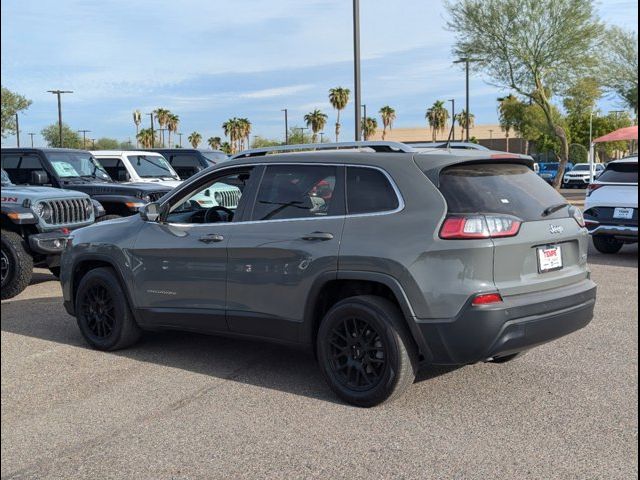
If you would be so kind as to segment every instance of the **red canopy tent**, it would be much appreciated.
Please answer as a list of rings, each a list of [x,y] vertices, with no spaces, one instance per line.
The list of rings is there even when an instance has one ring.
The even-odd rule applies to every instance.
[[[597,138],[593,140],[593,143],[598,143],[618,141],[631,140],[638,140],[638,126],[632,126],[630,127],[624,127],[603,136]]]

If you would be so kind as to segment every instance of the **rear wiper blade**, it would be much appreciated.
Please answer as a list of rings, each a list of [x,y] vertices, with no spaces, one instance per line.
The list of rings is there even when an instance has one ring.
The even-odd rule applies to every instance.
[[[569,204],[567,203],[558,203],[560,204],[555,204],[548,207],[542,212],[542,216],[545,217],[561,209],[569,206]]]

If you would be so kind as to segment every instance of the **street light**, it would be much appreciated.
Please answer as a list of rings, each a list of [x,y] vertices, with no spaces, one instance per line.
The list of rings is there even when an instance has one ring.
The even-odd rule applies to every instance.
[[[361,118],[361,113],[360,109],[361,101],[361,85],[360,62],[360,31],[359,8],[359,0],[353,0],[353,33],[354,55],[354,97],[355,113],[355,140],[358,141],[362,139]]]
[[[177,133],[177,134],[179,137],[179,147],[182,148],[182,139],[183,133]]]
[[[366,104],[363,104],[362,106],[363,112],[363,116],[362,120],[361,131],[362,138],[364,139],[365,135],[364,134],[364,123],[368,122],[367,121],[367,108]]]
[[[61,100],[61,94],[69,93],[73,93],[73,91],[59,90],[48,90],[47,92],[57,95],[58,117],[59,141],[61,149],[63,146],[62,119]]]
[[[284,112],[285,132],[285,144],[286,146],[289,142],[288,127],[288,109],[286,108],[281,110],[283,112]]]
[[[321,132],[319,133],[320,137],[320,143],[323,143],[324,139],[324,137],[325,133],[323,132]]]
[[[16,131],[16,137],[17,147],[20,147],[20,138],[19,121],[18,114],[16,111],[15,115]]]
[[[469,125],[469,117],[470,113],[469,106],[469,63],[477,60],[472,59],[465,57],[460,59],[453,62],[454,64],[461,63],[465,63],[465,105],[466,127],[465,125],[466,141],[469,142],[470,140]]]
[[[451,103],[451,108],[452,128],[451,141],[455,141],[455,99],[448,99]]]
[[[154,122],[154,114],[153,112],[146,114],[150,116],[151,132],[151,148],[154,148],[155,146],[155,141]]]
[[[83,137],[83,148],[86,148],[86,133],[90,133],[92,131],[88,130],[78,130],[79,133],[82,133]]]
[[[29,137],[30,135],[31,143],[31,148],[35,147],[34,146],[34,136],[37,134],[33,133],[28,133]]]

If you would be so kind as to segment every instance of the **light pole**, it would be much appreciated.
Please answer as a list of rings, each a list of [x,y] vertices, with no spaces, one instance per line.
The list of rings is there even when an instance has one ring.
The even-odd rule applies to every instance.
[[[153,112],[146,114],[150,116],[151,140],[151,148],[154,148],[155,146],[155,141],[154,122],[154,114]]]
[[[593,108],[590,113],[589,132],[589,150],[588,154],[589,160],[589,167],[590,171],[589,178],[590,179],[589,184],[593,183],[594,179],[594,165],[595,161],[594,156],[595,150],[595,146],[592,141],[593,133],[593,117],[594,113]]]
[[[19,121],[18,114],[16,111],[15,115],[16,131],[16,137],[17,147],[20,147],[20,138]]]
[[[324,137],[325,133],[323,132],[318,133],[320,134],[320,143],[323,143],[324,139]]]
[[[62,119],[61,100],[61,94],[69,93],[73,93],[73,91],[59,90],[48,90],[47,92],[57,95],[58,117],[59,141],[61,149],[63,146]]]
[[[88,130],[78,130],[79,133],[82,133],[83,139],[83,148],[86,148],[86,133],[90,133],[92,131]]]
[[[34,146],[34,139],[35,133],[28,133],[29,137],[30,135],[31,144],[31,148],[35,147]]]
[[[360,30],[359,7],[359,0],[353,0],[353,32],[354,54],[354,81],[355,129],[355,140],[358,141],[362,139],[361,118],[361,113],[360,109],[361,101],[361,84],[360,61]]]
[[[285,134],[285,144],[286,146],[289,142],[288,125],[288,110],[287,108],[280,110],[285,113],[284,114]]]
[[[183,133],[177,133],[177,134],[179,137],[179,147],[182,148],[182,139]]]
[[[489,129],[490,137],[490,146],[492,150],[493,148],[493,129]]]
[[[364,129],[365,125],[364,125],[367,121],[367,108],[366,104],[364,104],[362,105],[363,115],[361,123],[361,131],[362,139],[366,138],[365,137],[364,133]]]
[[[455,99],[448,99],[451,103],[451,110],[452,126],[452,130],[451,141],[455,141]]]
[[[469,110],[469,63],[476,60],[466,57],[460,59],[453,62],[454,64],[459,63],[465,63],[465,124],[465,128],[466,142],[470,142],[470,135],[469,131],[470,127],[469,116],[470,115]]]

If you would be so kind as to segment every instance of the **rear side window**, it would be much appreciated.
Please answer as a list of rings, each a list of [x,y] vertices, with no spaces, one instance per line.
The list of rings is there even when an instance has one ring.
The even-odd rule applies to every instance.
[[[252,219],[259,221],[286,219],[323,217],[344,214],[344,198],[339,193],[337,186],[337,167],[333,166],[303,165],[278,165],[267,167],[257,196]]]
[[[505,164],[473,164],[453,166],[443,170],[440,176],[440,190],[447,202],[450,214],[469,214],[476,213],[513,215],[525,221],[533,221],[545,218],[556,218],[569,216],[568,209],[562,209],[546,217],[541,214],[549,207],[567,202],[562,196],[527,167],[523,165]]]
[[[199,167],[200,163],[195,155],[171,155],[170,162],[173,167]]]
[[[638,183],[639,178],[638,171],[638,163],[610,163],[603,173],[598,178],[598,182],[613,183]]]
[[[380,171],[372,168],[356,167],[347,167],[347,210],[348,214],[361,214],[396,210],[399,206],[398,196],[386,176]]]

